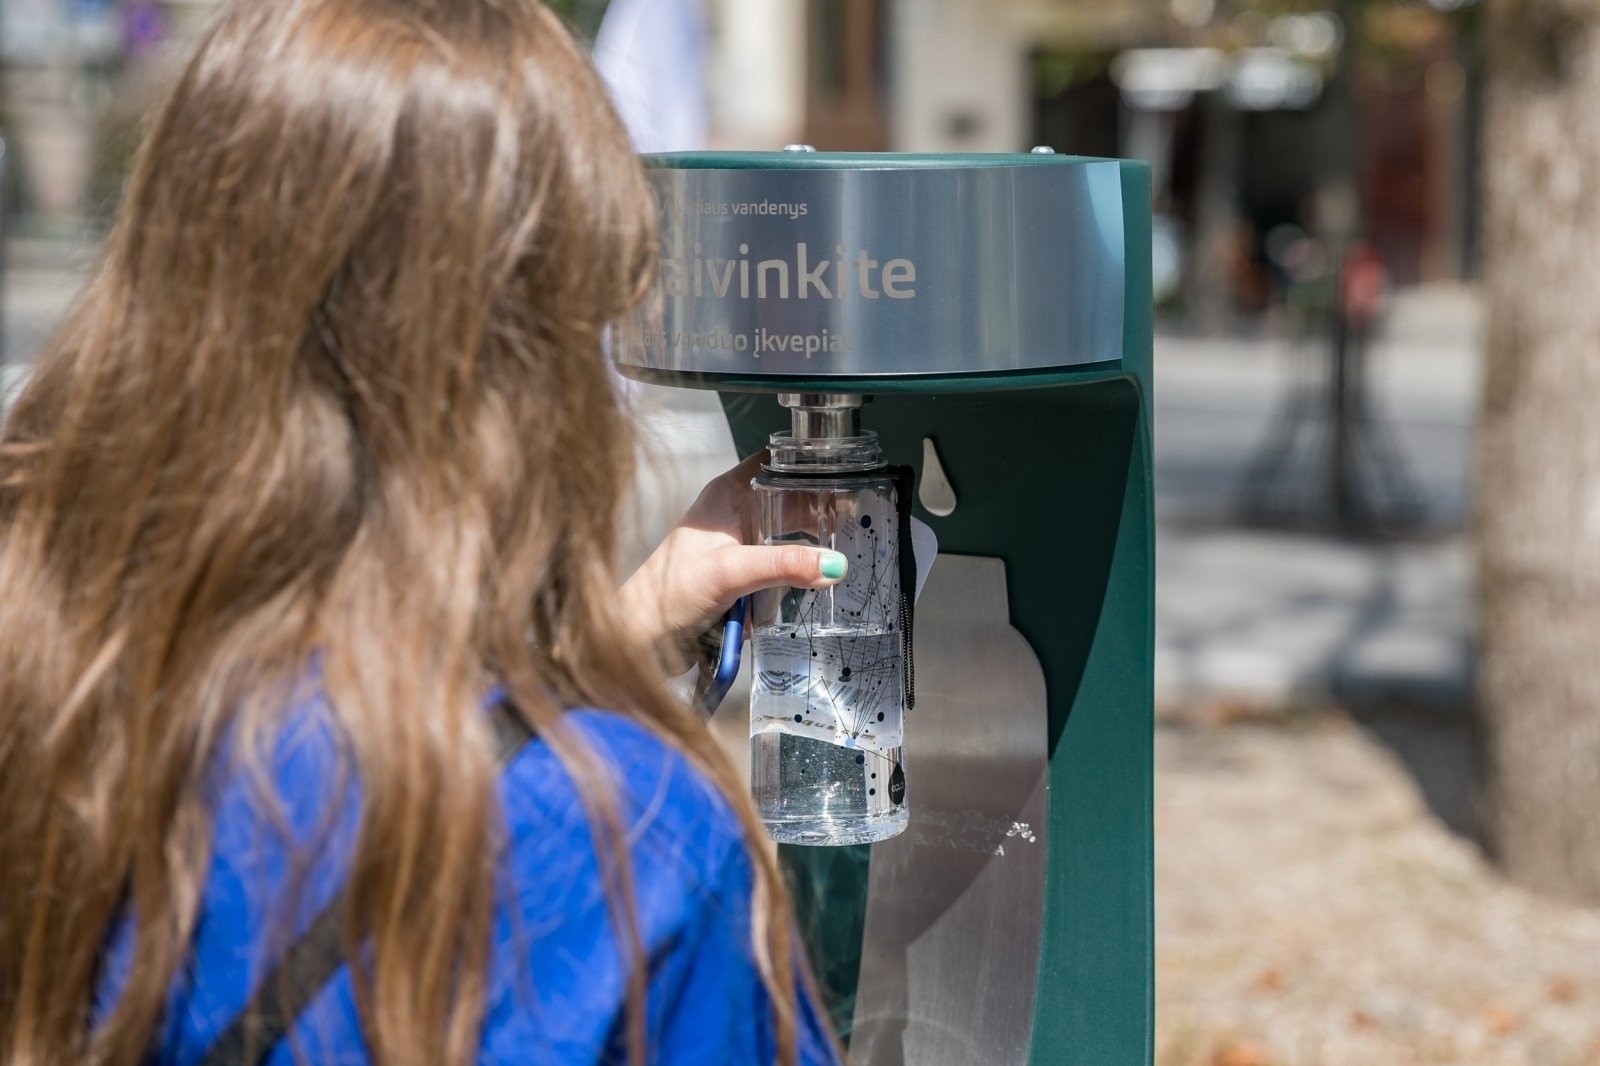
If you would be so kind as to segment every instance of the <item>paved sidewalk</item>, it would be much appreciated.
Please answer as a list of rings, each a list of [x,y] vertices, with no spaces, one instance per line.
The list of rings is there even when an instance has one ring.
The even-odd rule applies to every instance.
[[[1317,701],[1327,697],[1396,698],[1450,706],[1463,702],[1469,682],[1470,592],[1468,549],[1463,537],[1432,544],[1368,545],[1314,537],[1232,530],[1162,530],[1157,533],[1157,682],[1162,698],[1175,699],[1221,693],[1267,702]]]
[[[1376,694],[1460,706],[1470,686],[1471,585],[1469,545],[1463,532],[1469,512],[1471,425],[1480,372],[1478,307],[1470,290],[1447,288],[1410,291],[1400,297],[1370,360],[1375,409],[1388,420],[1417,485],[1432,533],[1412,542],[1370,542],[1243,528],[1236,519],[1247,465],[1266,435],[1294,363],[1284,345],[1272,341],[1159,338],[1156,352],[1155,457],[1158,525],[1157,688],[1167,700],[1223,693],[1269,702]]]

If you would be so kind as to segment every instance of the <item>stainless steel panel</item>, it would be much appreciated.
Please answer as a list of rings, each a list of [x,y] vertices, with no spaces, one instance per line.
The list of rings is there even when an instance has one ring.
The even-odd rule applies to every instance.
[[[619,362],[668,371],[813,378],[973,373],[1050,368],[1116,360],[1121,356],[1125,259],[1120,169],[1115,161],[1063,161],[1058,165],[982,166],[929,169],[654,169],[650,174],[660,204],[663,258],[658,321],[648,309],[643,349],[617,351]]]
[[[939,555],[916,613],[916,707],[906,716],[906,770],[911,819],[906,833],[872,848],[865,932],[850,1059],[861,1066],[1002,1066],[1026,1063],[1031,1033],[1043,909],[1046,848],[1047,712],[1043,670],[1025,639],[1009,623],[1004,563],[998,559]]]

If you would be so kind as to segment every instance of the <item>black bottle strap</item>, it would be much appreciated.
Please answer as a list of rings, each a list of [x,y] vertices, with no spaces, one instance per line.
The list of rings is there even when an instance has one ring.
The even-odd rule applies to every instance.
[[[207,1050],[199,1066],[255,1066],[264,1061],[346,960],[341,940],[344,894],[342,890],[322,910],[259,983],[242,1010]],[[537,733],[509,701],[499,701],[490,711],[498,766],[503,769]]]
[[[888,472],[895,486],[898,528],[899,603],[898,607],[903,669],[904,706],[907,711],[913,709],[915,704],[914,635],[914,610],[918,571],[912,535],[912,506],[916,473],[911,466],[889,466]]]

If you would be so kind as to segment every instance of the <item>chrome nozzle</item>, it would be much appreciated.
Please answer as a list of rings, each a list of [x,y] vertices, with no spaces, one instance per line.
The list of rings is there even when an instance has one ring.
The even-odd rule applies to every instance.
[[[848,438],[860,435],[860,410],[867,397],[859,394],[799,393],[778,393],[779,404],[791,410],[792,437],[796,439]]]

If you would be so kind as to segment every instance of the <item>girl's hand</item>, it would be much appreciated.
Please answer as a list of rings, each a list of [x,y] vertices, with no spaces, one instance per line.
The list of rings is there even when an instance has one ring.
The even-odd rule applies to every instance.
[[[740,596],[774,586],[822,588],[838,583],[847,573],[847,561],[841,553],[803,545],[755,546],[745,543],[755,526],[750,483],[767,455],[762,451],[710,482],[673,530],[621,588],[622,608],[639,641],[659,649],[671,669],[686,669],[693,663],[692,642],[716,623]]]

